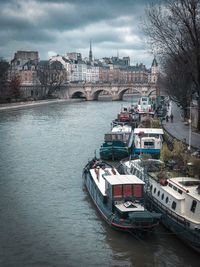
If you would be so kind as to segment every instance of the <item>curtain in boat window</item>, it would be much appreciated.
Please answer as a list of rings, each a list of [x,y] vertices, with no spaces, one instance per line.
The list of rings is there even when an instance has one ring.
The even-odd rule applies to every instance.
[[[134,196],[137,197],[142,197],[143,187],[142,185],[134,185],[133,192],[134,190]]]
[[[122,185],[114,185],[113,188],[113,197],[122,197]]]
[[[132,196],[132,185],[123,185],[123,193],[124,197]]]

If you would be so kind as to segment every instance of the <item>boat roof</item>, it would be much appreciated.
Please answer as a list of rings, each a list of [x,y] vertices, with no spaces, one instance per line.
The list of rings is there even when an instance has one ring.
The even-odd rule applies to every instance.
[[[163,129],[159,128],[135,128],[134,131],[135,134],[141,133],[142,132],[150,134],[150,133],[157,134],[164,134]]]
[[[116,175],[104,176],[105,180],[107,180],[108,183],[112,185],[116,185],[133,184],[146,184],[143,181],[136,176],[134,175],[124,175],[118,174]]]
[[[112,130],[112,133],[130,133],[132,130],[131,126],[127,125],[122,125],[124,126],[120,125],[116,125],[118,126],[114,126]]]
[[[196,178],[190,177],[175,177],[177,178],[172,178],[168,179],[168,182],[172,182],[172,184],[177,186],[178,188],[182,189],[189,195],[195,198],[200,201],[200,194],[198,194],[197,187],[200,186],[200,180]]]

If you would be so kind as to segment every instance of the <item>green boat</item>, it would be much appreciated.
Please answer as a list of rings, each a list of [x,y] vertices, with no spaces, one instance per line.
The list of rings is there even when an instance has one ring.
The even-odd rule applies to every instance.
[[[133,131],[131,126],[129,125],[116,125],[118,126],[114,126],[111,132],[105,134],[104,141],[104,142],[101,146],[100,151],[100,155],[101,159],[107,160],[111,159],[112,160],[119,160],[127,157],[130,155],[133,142]]]

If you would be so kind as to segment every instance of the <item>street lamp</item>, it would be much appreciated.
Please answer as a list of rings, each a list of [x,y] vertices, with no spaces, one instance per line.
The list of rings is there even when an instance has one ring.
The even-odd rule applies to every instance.
[[[188,121],[189,125],[189,142],[188,151],[192,150],[191,149],[191,125],[192,121],[191,116],[191,101],[190,103],[190,107],[189,108],[190,112],[190,116]]]

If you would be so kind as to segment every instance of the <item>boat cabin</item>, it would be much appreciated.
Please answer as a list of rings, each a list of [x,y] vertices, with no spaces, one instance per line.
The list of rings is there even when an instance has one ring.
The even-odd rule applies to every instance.
[[[105,134],[104,138],[105,142],[121,141],[127,143],[128,143],[129,140],[132,134],[132,130],[131,126],[126,125],[120,126],[122,125],[116,125],[118,126],[114,126],[111,132],[106,134]]]
[[[151,101],[149,97],[148,96],[144,96],[142,97],[141,97],[138,103],[138,112],[141,113],[148,113],[153,112],[153,109]]]
[[[176,177],[178,178],[174,178],[168,179],[168,187],[167,185],[166,190],[170,195],[174,202],[174,206],[173,209],[174,210],[180,214],[180,215],[183,214],[188,217],[194,222],[198,223],[199,225],[198,227],[200,231],[200,196],[198,188],[200,189],[200,180],[195,178],[187,177]]]
[[[128,216],[128,212],[133,211],[143,211],[144,209],[143,204],[142,206],[143,200],[143,192],[144,182],[138,178],[134,175],[123,175],[118,174],[114,175],[104,175],[106,192],[108,204],[112,208],[113,212],[114,210],[118,211],[121,215]]]
[[[160,153],[160,149],[162,148],[162,137],[164,133],[162,128],[135,128],[134,131],[134,152],[137,153],[145,153],[156,154]]]

